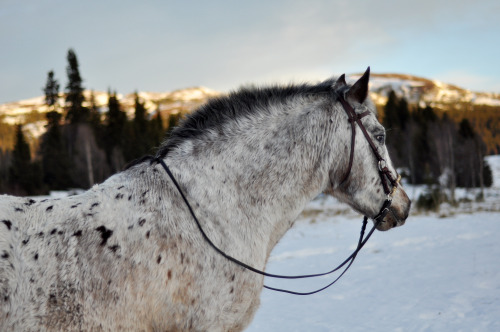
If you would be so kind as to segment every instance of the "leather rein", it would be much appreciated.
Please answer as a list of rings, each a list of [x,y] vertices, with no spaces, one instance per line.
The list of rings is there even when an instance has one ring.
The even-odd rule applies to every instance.
[[[351,171],[354,152],[355,135],[356,131],[355,126],[357,123],[371,147],[378,161],[378,168],[384,190],[387,196],[379,212],[373,219],[375,221],[373,226],[366,236],[364,236],[367,224],[368,217],[364,216],[360,234],[357,246],[353,253],[340,264],[336,267],[328,272],[304,275],[281,275],[268,273],[253,267],[227,254],[212,242],[205,232],[184,193],[170,170],[162,158],[158,157],[148,156],[143,157],[141,161],[149,160],[160,164],[168,175],[180,194],[204,239],[215,251],[230,261],[248,270],[266,277],[285,279],[299,279],[319,277],[331,274],[345,267],[339,276],[326,286],[310,292],[299,292],[283,289],[271,287],[264,285],[264,288],[275,291],[287,293],[295,295],[311,295],[322,291],[328,288],[337,282],[351,266],[359,252],[370,238],[377,226],[381,223],[388,212],[392,202],[392,198],[399,184],[400,178],[395,179],[388,168],[387,164],[378,151],[376,147],[361,121],[361,118],[371,113],[368,111],[357,115],[353,108],[346,102],[341,95],[338,98],[347,114],[352,129],[351,144],[351,149],[348,170],[341,183],[345,182],[349,176]],[[393,187],[389,189],[386,178],[387,178]]]

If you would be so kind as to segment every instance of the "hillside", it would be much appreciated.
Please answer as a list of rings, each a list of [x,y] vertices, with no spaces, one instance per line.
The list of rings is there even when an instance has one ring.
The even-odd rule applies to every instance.
[[[500,94],[470,91],[450,84],[415,76],[400,74],[372,74],[370,84],[370,94],[380,110],[385,104],[389,93],[392,89],[400,97],[405,97],[411,104],[423,107],[430,106],[439,111],[449,112],[450,116],[457,121],[467,117],[483,137],[486,142],[491,153],[498,153],[500,149],[500,133],[496,133],[500,120]],[[138,92],[150,115],[156,114],[159,110],[165,120],[171,114],[190,112],[205,102],[211,97],[217,96],[222,93],[203,87],[193,87],[169,92]],[[0,126],[11,126],[17,124],[27,124],[24,129],[27,136],[35,139],[45,132],[45,114],[49,110],[44,103],[44,96],[32,98],[0,105]],[[86,99],[86,106],[90,106],[91,95],[93,95],[95,104],[102,113],[107,112],[108,92],[85,90],[84,94]],[[117,95],[121,105],[130,118],[134,116],[134,93]],[[13,140],[3,137],[0,141],[0,148],[12,148]],[[60,110],[64,105],[64,95],[61,92],[59,102]],[[4,136],[14,131],[1,130]],[[359,75],[351,75],[350,80],[357,79]]]
[[[193,87],[169,92],[138,92],[139,97],[145,104],[145,106],[149,113],[155,113],[159,110],[162,114],[173,114],[192,110],[208,100],[208,98],[219,95],[221,93],[202,87]],[[12,125],[29,121],[32,112],[45,113],[49,110],[47,106],[44,102],[44,96],[40,96],[32,98],[0,105],[0,116],[3,122]],[[107,112],[108,92],[85,90],[84,95],[86,100],[84,106],[90,107],[91,103],[91,96],[93,95],[95,104],[101,112]],[[135,97],[134,93],[125,94],[117,94],[118,99],[122,107],[129,117],[133,117]],[[59,105],[61,109],[64,107],[64,101],[65,95],[60,93]]]

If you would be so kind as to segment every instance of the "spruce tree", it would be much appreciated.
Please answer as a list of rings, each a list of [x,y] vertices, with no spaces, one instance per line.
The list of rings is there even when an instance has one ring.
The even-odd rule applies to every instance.
[[[16,140],[13,152],[12,153],[12,163],[9,172],[9,181],[14,189],[14,193],[23,195],[36,193],[37,189],[41,190],[40,176],[37,172],[39,169],[39,165],[35,165],[31,163],[31,155],[30,148],[26,140],[22,130],[22,125],[18,125],[16,128]]]
[[[398,103],[399,101],[394,91],[392,89],[388,95],[388,99],[385,106],[384,107],[384,115],[383,124],[386,129],[388,129],[392,130],[394,126],[398,124]]]
[[[48,105],[51,110],[55,110],[55,107],[58,100],[59,90],[60,86],[56,79],[54,77],[54,73],[52,70],[48,72],[46,85],[45,86],[43,90],[45,94],[45,104]]]
[[[68,83],[66,87],[66,98],[67,110],[66,119],[72,124],[84,122],[88,121],[88,110],[83,107],[84,98],[83,94],[82,79],[80,75],[77,57],[73,49],[69,49],[67,56],[68,65],[66,69],[68,78]]]
[[[134,137],[134,141],[130,143],[133,143],[129,146],[131,158],[127,158],[130,160],[141,157],[143,155],[144,155],[151,149],[153,140],[151,136],[150,124],[147,118],[146,109],[143,102],[141,102],[137,92],[135,92],[135,109],[134,118],[132,122],[132,136]]]
[[[103,131],[103,140],[109,164],[111,167],[112,171],[116,171],[123,166],[123,141],[125,134],[125,130],[127,122],[126,113],[121,110],[121,106],[116,95],[116,92],[112,93],[108,90],[108,109],[105,127]]]
[[[74,185],[73,184],[70,174],[70,170],[72,169],[70,159],[67,152],[61,132],[60,119],[61,121],[61,114],[57,112],[53,111],[47,113],[48,127],[47,131],[42,138],[41,146],[43,177],[43,181],[50,189],[57,190],[66,189]]]

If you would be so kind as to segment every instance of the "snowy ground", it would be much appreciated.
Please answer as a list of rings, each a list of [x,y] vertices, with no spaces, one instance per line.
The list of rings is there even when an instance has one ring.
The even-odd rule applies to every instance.
[[[457,208],[443,206],[440,212],[425,214],[412,214],[404,226],[385,232],[376,232],[358,256],[352,267],[337,284],[319,294],[308,296],[297,296],[264,290],[261,296],[261,306],[247,331],[469,331],[500,331],[500,156],[487,157],[495,177],[494,187],[485,191],[485,202],[464,202]],[[268,272],[286,274],[302,274],[328,271],[346,258],[355,247],[362,217],[329,198],[320,198],[312,202],[294,228],[288,232],[273,252],[267,267]],[[266,279],[266,285],[302,291],[313,290],[327,284],[333,277],[325,277],[314,280],[289,281]],[[457,196],[474,198],[478,192],[459,190]],[[409,195],[418,193],[420,188],[409,188]]]

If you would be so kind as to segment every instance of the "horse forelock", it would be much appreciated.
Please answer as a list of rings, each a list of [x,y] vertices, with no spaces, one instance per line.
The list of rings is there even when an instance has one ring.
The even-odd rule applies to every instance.
[[[269,112],[270,106],[275,105],[283,104],[291,100],[295,97],[301,97],[311,95],[323,95],[329,98],[336,99],[337,94],[344,93],[339,90],[347,90],[350,86],[350,84],[333,90],[335,79],[331,78],[318,84],[293,84],[282,86],[277,85],[268,87],[245,87],[224,96],[213,98],[185,118],[178,127],[173,130],[170,137],[163,144],[158,151],[157,156],[163,158],[171,151],[186,141],[199,138],[211,132],[222,132],[229,123],[243,119],[261,115],[262,113]]]

